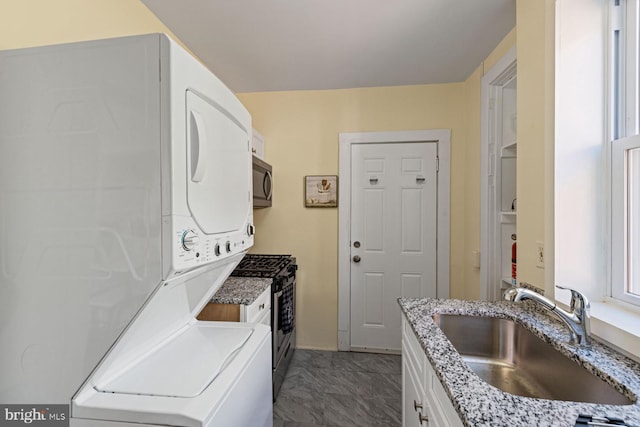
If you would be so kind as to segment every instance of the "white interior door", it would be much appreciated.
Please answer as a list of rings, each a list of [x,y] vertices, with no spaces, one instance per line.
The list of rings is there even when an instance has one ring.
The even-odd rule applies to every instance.
[[[437,287],[437,160],[438,146],[437,142],[353,144],[351,148],[351,257],[351,349],[399,351],[401,347],[401,314],[397,301],[397,297],[436,297]]]

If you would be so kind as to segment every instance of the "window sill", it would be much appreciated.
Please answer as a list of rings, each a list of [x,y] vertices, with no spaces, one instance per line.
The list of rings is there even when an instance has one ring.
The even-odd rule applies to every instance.
[[[635,360],[640,362],[640,331],[637,326],[640,322],[640,313],[629,310],[617,304],[608,302],[591,302],[591,332],[597,339],[601,340]]]

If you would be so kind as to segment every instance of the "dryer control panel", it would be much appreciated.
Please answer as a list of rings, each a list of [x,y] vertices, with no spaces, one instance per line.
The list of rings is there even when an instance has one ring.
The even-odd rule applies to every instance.
[[[171,248],[170,253],[172,254],[171,267],[167,277],[171,277],[200,266],[221,260],[247,250],[253,245],[253,234],[254,228],[252,224],[248,224],[240,230],[234,232],[209,235],[202,232],[190,218],[174,218],[174,224],[171,240]]]

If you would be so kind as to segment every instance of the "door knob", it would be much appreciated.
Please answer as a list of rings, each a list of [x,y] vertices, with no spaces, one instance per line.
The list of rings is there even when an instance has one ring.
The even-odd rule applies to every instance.
[[[359,263],[361,261],[361,257],[359,255],[355,255],[353,258],[353,260],[355,263]]]

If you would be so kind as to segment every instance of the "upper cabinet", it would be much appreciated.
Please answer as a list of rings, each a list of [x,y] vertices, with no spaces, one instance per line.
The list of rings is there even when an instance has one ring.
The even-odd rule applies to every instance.
[[[264,137],[254,129],[252,131],[252,153],[257,157],[264,160]]]

